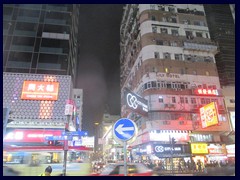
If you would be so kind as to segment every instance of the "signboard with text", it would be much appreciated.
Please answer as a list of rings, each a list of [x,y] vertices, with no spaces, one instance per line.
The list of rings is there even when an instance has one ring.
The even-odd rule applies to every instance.
[[[202,128],[205,128],[213,125],[217,125],[218,123],[218,114],[216,104],[215,102],[212,102],[208,104],[201,108],[200,109],[200,115],[202,126]]]
[[[208,145],[205,143],[191,143],[191,148],[192,154],[208,154]]]
[[[21,98],[23,100],[50,100],[55,101],[58,99],[59,83],[60,82],[55,82],[37,81],[24,81],[22,89]]]

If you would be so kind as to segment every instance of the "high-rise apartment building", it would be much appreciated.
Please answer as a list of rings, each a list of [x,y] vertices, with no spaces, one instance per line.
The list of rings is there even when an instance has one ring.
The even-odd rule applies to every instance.
[[[230,85],[235,86],[235,26],[233,16],[229,4],[204,4],[204,9],[206,13],[206,17],[209,29],[209,32],[211,36],[211,39],[217,42],[219,47],[219,51],[216,55],[215,60],[216,58],[216,63],[218,70],[219,77],[221,86],[228,86]]]
[[[235,4],[204,4],[204,8],[211,38],[213,40],[217,42],[219,47],[219,52],[215,55],[216,63],[219,75],[220,83],[223,92],[225,103],[226,108],[231,124],[231,132],[226,136],[235,142]]]
[[[181,158],[185,161],[192,160],[196,161],[200,160],[208,163],[212,160],[219,160],[226,161],[226,149],[225,144],[222,140],[223,133],[230,131],[230,125],[224,104],[224,100],[218,74],[216,63],[215,56],[219,51],[217,44],[211,40],[203,5],[199,4],[127,4],[124,9],[120,30],[121,43],[120,44],[121,52],[120,56],[121,70],[121,85],[122,109],[121,113],[122,117],[128,117],[134,120],[138,127],[138,135],[132,146],[132,154],[134,158],[139,158],[143,160],[156,157],[164,161],[167,168],[170,168],[171,146],[170,139],[174,137],[177,141],[173,154],[175,166]],[[208,107],[207,109],[215,112],[210,119],[214,116],[216,117],[215,122],[207,127],[204,121],[205,119],[200,112],[200,108],[211,103],[213,108]],[[148,109],[147,116],[139,114],[136,109],[143,104],[139,99],[141,97],[148,101]],[[126,93],[124,93],[126,88],[134,93],[125,97]],[[218,156],[214,153],[218,151]],[[217,110],[214,110],[214,105]]]

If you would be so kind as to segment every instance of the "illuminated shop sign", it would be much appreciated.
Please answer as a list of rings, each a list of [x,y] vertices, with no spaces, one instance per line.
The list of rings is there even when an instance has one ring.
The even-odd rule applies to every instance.
[[[173,148],[171,144],[153,144],[153,153],[158,154],[156,155],[165,154],[171,154],[171,151],[175,154],[190,153],[190,149],[189,145],[179,144],[175,144]]]
[[[135,112],[145,116],[147,116],[148,112],[148,101],[145,99],[141,97],[136,94],[125,88],[124,94],[125,102],[126,106]]]
[[[227,152],[225,144],[221,145],[217,144],[210,144],[208,147],[209,154],[215,154],[222,155],[226,155]]]
[[[54,101],[58,99],[59,84],[58,82],[54,82],[36,81],[24,81],[22,90],[21,99],[24,100],[52,100]]]
[[[206,105],[201,108],[200,109],[200,115],[202,126],[202,128],[204,128],[214,125],[218,124],[218,114],[216,104],[215,102],[212,102]]]
[[[193,143],[192,142],[191,147],[192,154],[208,154],[208,145],[205,143]]]
[[[221,95],[219,91],[220,90],[212,89],[201,89],[197,88],[199,89],[194,89],[193,93],[194,91],[194,94],[199,95],[204,95],[213,96],[217,96]]]
[[[13,131],[8,133],[4,138],[4,142],[45,142],[45,137],[48,136],[61,136],[62,131],[60,130],[29,130],[19,130],[17,129]]]

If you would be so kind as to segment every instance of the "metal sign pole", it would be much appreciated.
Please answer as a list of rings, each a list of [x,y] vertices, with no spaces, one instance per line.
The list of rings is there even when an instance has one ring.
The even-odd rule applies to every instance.
[[[124,119],[120,119],[114,124],[113,129],[113,137],[117,140],[119,140],[123,142],[124,158],[124,176],[127,176],[127,150],[126,145],[127,147],[127,141],[128,141],[136,135],[137,126],[136,125],[132,120],[123,118]]]
[[[123,145],[124,153],[124,176],[127,176],[127,153],[126,146],[127,142],[125,140],[124,142],[124,147]]]
[[[174,170],[173,157],[173,145],[171,136],[169,135],[170,140],[171,152],[171,161],[172,173],[174,176]]]
[[[67,160],[68,144],[68,140],[66,139],[65,138],[63,148],[64,152],[64,156],[63,171],[63,176],[66,176],[66,172]],[[70,117],[70,115],[67,115],[67,121],[65,125],[65,131],[66,133],[66,128],[68,128]]]

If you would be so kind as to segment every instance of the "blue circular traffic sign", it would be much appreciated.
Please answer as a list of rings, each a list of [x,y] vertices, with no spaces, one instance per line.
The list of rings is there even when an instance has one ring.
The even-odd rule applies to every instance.
[[[136,125],[133,121],[129,119],[123,118],[124,119],[120,119],[114,124],[113,129],[113,133],[116,138],[122,141],[127,141],[131,139],[135,134],[136,130]]]

